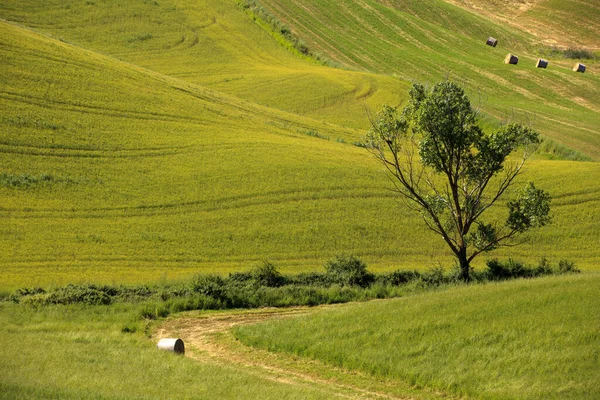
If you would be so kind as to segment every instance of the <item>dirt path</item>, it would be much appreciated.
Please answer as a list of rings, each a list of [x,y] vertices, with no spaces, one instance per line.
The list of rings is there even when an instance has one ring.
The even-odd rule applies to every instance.
[[[406,387],[399,387],[395,382],[376,379],[365,374],[350,372],[329,366],[322,363],[281,354],[276,354],[261,350],[250,348],[239,343],[230,332],[231,328],[238,325],[257,323],[266,320],[292,317],[308,313],[312,309],[304,308],[270,310],[212,314],[200,313],[168,320],[161,326],[153,337],[155,341],[164,337],[179,337],[184,341],[186,348],[186,356],[205,362],[209,362],[238,367],[263,378],[292,385],[315,388],[334,398],[369,399],[413,399],[397,394],[408,391]],[[436,397],[433,393],[418,398],[429,398]]]

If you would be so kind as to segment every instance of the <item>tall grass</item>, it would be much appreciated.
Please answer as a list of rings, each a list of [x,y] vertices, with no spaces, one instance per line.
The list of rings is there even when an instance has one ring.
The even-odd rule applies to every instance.
[[[357,369],[378,376],[402,380],[416,386],[453,394],[485,399],[519,398],[524,399],[593,399],[599,396],[597,383],[599,379],[597,342],[600,338],[600,321],[596,305],[596,296],[600,286],[599,274],[587,274],[579,277],[548,278],[499,284],[456,288],[431,294],[411,296],[391,301],[355,305],[285,321],[276,321],[235,328],[233,333],[244,343],[274,351],[312,358],[350,370]]]

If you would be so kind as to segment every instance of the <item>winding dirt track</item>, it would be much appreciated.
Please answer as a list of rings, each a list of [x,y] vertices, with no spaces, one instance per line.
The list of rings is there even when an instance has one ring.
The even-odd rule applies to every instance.
[[[308,313],[309,308],[292,308],[251,312],[245,312],[214,314],[199,314],[167,320],[158,330],[152,339],[157,340],[164,337],[180,337],[186,345],[186,356],[204,362],[237,367],[262,378],[291,385],[316,389],[333,398],[370,399],[412,399],[412,397],[404,397],[396,394],[400,389],[392,382],[381,381],[367,375],[331,367],[315,361],[306,360],[247,347],[235,340],[230,332],[231,328],[238,325],[257,323],[266,320],[292,317]]]

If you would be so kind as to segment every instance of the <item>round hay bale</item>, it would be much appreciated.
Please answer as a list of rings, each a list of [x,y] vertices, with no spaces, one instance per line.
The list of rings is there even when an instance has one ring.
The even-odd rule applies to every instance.
[[[492,37],[489,37],[486,42],[486,44],[490,46],[495,47],[497,46],[498,40]]]
[[[548,64],[548,61],[543,59],[539,58],[536,64],[536,67],[539,68],[547,68]]]
[[[504,61],[505,64],[511,64],[516,65],[518,62],[518,57],[509,53],[505,58]]]
[[[576,63],[574,67],[573,66],[573,71],[578,72],[584,73],[586,70],[586,66],[580,63]]]
[[[185,348],[184,343],[181,339],[177,338],[164,338],[160,339],[156,347],[161,350],[171,351],[180,354],[185,354]]]

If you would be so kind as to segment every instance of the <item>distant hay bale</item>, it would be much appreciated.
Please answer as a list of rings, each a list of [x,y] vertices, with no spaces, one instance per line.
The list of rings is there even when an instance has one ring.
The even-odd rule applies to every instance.
[[[573,66],[573,71],[578,72],[584,73],[586,70],[586,66],[580,63],[576,63],[574,67]]]
[[[497,46],[498,40],[492,37],[489,37],[486,42],[486,44],[490,46],[495,47]]]
[[[536,67],[539,68],[547,68],[548,64],[548,61],[541,58],[539,58],[536,64]]]
[[[518,62],[518,57],[509,53],[505,58],[504,61],[505,64],[511,64],[516,65]]]
[[[185,352],[184,342],[180,339],[176,338],[163,338],[165,339],[160,339],[156,347],[161,350],[171,351],[180,354],[184,354]]]

